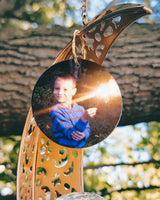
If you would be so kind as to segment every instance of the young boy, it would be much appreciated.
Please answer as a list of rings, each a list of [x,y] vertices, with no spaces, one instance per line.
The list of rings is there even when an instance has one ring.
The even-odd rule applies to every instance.
[[[76,148],[81,148],[85,146],[86,142],[89,137],[90,133],[89,120],[95,116],[97,108],[91,108],[86,110],[81,106],[77,104],[76,103],[72,104],[72,98],[75,94],[77,89],[76,88],[76,79],[70,74],[61,74],[55,78],[54,85],[53,94],[55,98],[56,102],[56,103],[52,108],[50,113],[52,122],[52,126],[56,142],[61,145]]]

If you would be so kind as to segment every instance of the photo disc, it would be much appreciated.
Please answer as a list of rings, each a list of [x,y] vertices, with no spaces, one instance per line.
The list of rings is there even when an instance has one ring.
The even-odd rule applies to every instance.
[[[73,59],[66,60],[57,63],[48,68],[40,77],[37,82],[34,88],[32,96],[32,107],[33,115],[38,126],[43,133],[50,139],[58,144],[72,148],[79,148],[88,147],[96,144],[102,141],[109,136],[117,125],[120,119],[122,110],[122,99],[120,90],[118,85],[115,80],[107,70],[100,65],[96,63],[86,60],[78,59],[80,66],[76,65]],[[52,113],[54,116],[55,104],[56,106],[56,110],[60,108],[62,100],[58,100],[56,96],[55,97],[56,92],[53,92],[58,88],[55,88],[55,81],[57,81],[57,77],[61,76],[62,74],[65,75],[71,74],[76,80],[76,93],[72,97],[72,106],[79,106],[85,110],[92,108],[97,108],[96,113],[93,117],[88,120],[88,124],[90,129],[89,137],[87,139],[83,138],[83,145],[72,145],[75,141],[69,141],[70,139],[73,140],[72,133],[69,133],[67,128],[70,126],[70,130],[74,130],[78,135],[78,132],[86,132],[85,128],[83,123],[81,123],[82,127],[73,123],[79,123],[74,120],[78,116],[76,113],[77,110],[74,110],[74,116],[68,115],[72,112],[65,110],[66,115],[60,116],[62,114],[57,114],[51,119]],[[54,121],[58,115],[62,118],[57,122]],[[61,140],[65,140],[63,145],[56,141],[61,141]],[[56,135],[59,134],[62,139],[58,140]],[[67,101],[64,95],[63,102]],[[64,138],[68,137],[68,143],[67,143],[65,139]],[[71,122],[66,121],[71,119]],[[66,118],[61,119],[65,116]],[[65,86],[67,87],[67,83]]]

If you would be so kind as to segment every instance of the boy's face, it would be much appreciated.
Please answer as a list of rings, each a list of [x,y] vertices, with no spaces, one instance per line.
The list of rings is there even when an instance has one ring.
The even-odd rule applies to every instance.
[[[54,87],[53,94],[58,103],[61,103],[65,105],[68,105],[72,103],[72,98],[73,96],[76,92],[76,88],[74,86],[73,81],[69,79],[57,78],[55,81]]]

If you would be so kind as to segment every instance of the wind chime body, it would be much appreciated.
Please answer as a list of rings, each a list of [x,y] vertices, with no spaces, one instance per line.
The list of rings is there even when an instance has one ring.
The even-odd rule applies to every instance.
[[[54,199],[67,193],[83,191],[83,149],[75,149],[61,146],[49,139],[38,127],[33,116],[32,109],[30,108],[26,121],[24,129],[20,148],[17,175],[17,200],[37,200]],[[150,14],[150,10],[146,9],[144,6],[135,4],[122,4],[103,11],[98,16],[94,18],[82,28],[82,30],[76,33],[74,44],[71,41],[59,54],[55,59],[52,64],[55,64],[61,61],[71,58],[73,54],[72,51],[72,44],[76,47],[82,46],[83,35],[86,42],[84,48],[86,52],[85,57],[86,60],[91,60],[98,64],[102,63],[110,47],[119,34],[132,22],[145,15]],[[118,17],[120,18],[118,25],[113,20]],[[93,41],[88,45],[87,41]],[[84,7],[85,12],[86,7]]]

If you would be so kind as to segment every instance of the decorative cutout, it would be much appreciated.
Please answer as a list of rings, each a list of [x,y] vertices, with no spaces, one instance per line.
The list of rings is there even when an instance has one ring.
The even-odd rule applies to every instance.
[[[54,165],[58,168],[65,166],[67,164],[69,155],[67,150],[63,148],[61,150],[60,148],[59,154],[61,158],[61,161],[60,159],[57,163],[55,159],[53,159]]]
[[[72,157],[75,158],[78,156],[78,152],[77,151],[73,151],[72,153]]]
[[[56,173],[54,177],[53,176],[53,181],[52,182],[54,186],[57,184],[61,184],[60,176],[61,175]]]
[[[45,155],[46,160],[48,161],[50,159],[49,155]]]
[[[64,175],[71,176],[74,168],[73,167],[73,161],[72,164],[70,168],[69,168],[67,172],[64,172]]]
[[[97,57],[101,57],[104,49],[106,47],[102,44],[101,44],[97,46],[96,53]]]
[[[60,197],[61,195],[56,189],[55,193],[56,191],[56,197]]]
[[[41,182],[40,183],[40,179],[37,179],[36,182],[36,186],[39,186]]]
[[[44,157],[42,155],[41,160],[42,164],[44,161]]]
[[[73,189],[72,187],[71,192],[77,192],[77,191],[74,187]]]
[[[51,194],[50,189],[46,186],[42,186],[41,190],[42,189],[44,191],[45,195],[45,200],[51,200]]]
[[[42,200],[46,200],[47,197],[50,200],[55,199],[62,195],[62,194],[74,191],[77,191],[76,187],[77,183],[74,183],[74,188],[72,187],[73,183],[72,181],[76,176],[77,178],[77,163],[79,163],[82,155],[80,151],[79,154],[76,150],[65,148],[63,148],[49,140],[48,139],[43,133],[40,133],[39,137],[40,137],[38,146],[37,159],[37,168],[35,186],[35,199],[39,199],[42,198]],[[41,154],[41,148],[42,146],[46,147],[46,150],[43,156]],[[46,155],[47,155],[49,154],[49,160],[46,159]],[[49,153],[48,154],[49,149],[52,149],[52,153]],[[41,162],[42,157],[43,157],[43,162]],[[78,179],[79,179],[80,182],[80,176]],[[53,146],[54,144],[54,148],[52,148]]]
[[[45,154],[46,150],[46,147],[42,146],[40,148],[40,153],[41,155]]]
[[[113,35],[113,31],[114,33],[113,28],[114,27],[108,26],[103,30],[103,35],[105,38],[110,36]]]
[[[70,189],[70,185],[66,183],[65,182],[64,186],[66,190]]]
[[[45,138],[43,136],[41,139],[41,143],[44,144],[45,142]]]
[[[100,42],[101,40],[101,34],[99,32],[95,34],[95,38],[97,42]]]
[[[88,37],[86,37],[86,41],[87,45],[86,45],[90,51],[92,50],[93,52],[94,48],[93,46],[94,40],[95,39]]]
[[[121,22],[121,16],[116,16],[118,17],[113,18],[113,22],[116,26],[118,28],[120,26]]]
[[[43,175],[47,175],[46,169],[41,167],[37,168],[37,175],[39,175],[43,173],[45,174]]]

